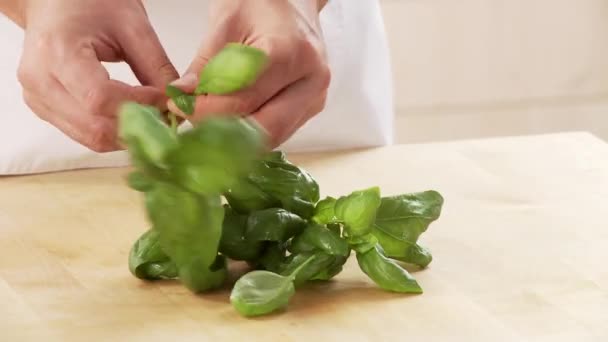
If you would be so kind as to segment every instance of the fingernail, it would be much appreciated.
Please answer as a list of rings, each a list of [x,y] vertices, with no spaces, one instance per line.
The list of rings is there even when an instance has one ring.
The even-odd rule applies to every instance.
[[[180,88],[189,88],[195,86],[196,86],[197,78],[195,74],[189,73],[190,74],[186,74],[180,78],[172,82],[171,85],[176,86]]]

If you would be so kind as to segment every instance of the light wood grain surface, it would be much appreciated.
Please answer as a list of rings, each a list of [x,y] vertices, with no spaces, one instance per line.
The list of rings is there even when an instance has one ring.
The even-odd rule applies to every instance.
[[[274,338],[284,341],[430,341],[434,340],[499,341],[607,341],[608,333],[608,145],[588,134],[556,135],[394,147],[345,153],[289,156],[317,177],[324,195],[335,195],[376,184],[387,194],[433,189],[440,191],[446,199],[443,215],[420,240],[433,251],[434,260],[428,269],[414,274],[426,292],[418,296],[395,295],[378,290],[361,272],[352,258],[343,273],[329,283],[299,290],[286,312],[259,319],[244,319],[229,306],[228,291],[195,296],[173,282],[144,283],[127,272],[127,255],[132,243],[147,227],[139,195],[124,186],[125,169],[102,169],[0,179],[0,341],[16,341],[41,339],[56,341],[269,341]]]

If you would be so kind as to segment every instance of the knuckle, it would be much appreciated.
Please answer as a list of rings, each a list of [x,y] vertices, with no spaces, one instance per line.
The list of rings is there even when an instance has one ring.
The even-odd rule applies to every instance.
[[[192,64],[193,68],[196,70],[193,70],[197,73],[201,71],[205,65],[209,62],[210,59],[206,56],[201,54],[197,54],[194,58]]]
[[[277,70],[285,70],[286,73],[294,73],[306,68],[305,63],[309,58],[303,55],[299,47],[298,39],[294,40],[291,36],[273,34],[275,35],[267,35],[256,42],[255,47],[256,47],[266,52],[269,57],[270,68]]]
[[[37,35],[31,46],[34,53],[39,56],[52,56],[60,60],[65,58],[75,51],[84,44],[83,40],[73,36],[71,34],[62,32],[59,34],[55,31],[44,31]]]
[[[307,110],[304,115],[302,119],[302,124],[306,121],[318,115],[325,109],[326,101],[326,94],[322,94]]]
[[[327,98],[328,92],[327,90],[324,90],[321,94],[319,101],[319,103],[317,113],[321,112],[325,107],[327,102]]]
[[[322,64],[319,70],[318,74],[320,84],[322,89],[326,92],[326,91],[329,87],[331,83],[332,75],[330,67],[326,64]]]
[[[34,42],[33,46],[35,50],[40,51],[54,51],[57,46],[57,41],[56,37],[50,31],[45,31],[38,34]]]
[[[302,55],[305,60],[310,61],[314,63],[321,63],[324,59],[324,55],[322,43],[313,38],[307,37],[300,37],[297,41],[298,51],[300,55]]]
[[[34,102],[34,98],[32,94],[26,91],[25,90],[22,94],[22,97],[25,104],[29,107],[33,109],[35,101]]]
[[[232,105],[230,109],[232,113],[236,114],[240,114],[247,113],[249,109],[249,100],[246,99],[242,97],[237,97],[232,103]]]
[[[128,10],[126,20],[134,24],[124,26],[121,30],[125,37],[136,40],[140,40],[149,35],[152,30],[150,26],[145,23],[142,23],[142,21],[138,14]]]
[[[285,140],[291,133],[294,126],[298,120],[296,120],[296,117],[287,117],[282,120],[276,124],[272,133],[273,137],[273,143],[277,146]]]
[[[27,66],[23,63],[18,66],[17,73],[17,78],[20,84],[24,87],[28,87],[32,84],[35,83],[35,73]]]
[[[103,86],[97,86],[92,88],[87,92],[84,100],[86,113],[90,115],[98,115],[103,109],[107,101],[106,93]]]
[[[27,107],[37,116],[44,121],[49,121],[49,119],[46,112],[42,110],[42,109],[38,102],[33,94],[27,91],[23,91],[22,96],[23,100]]]
[[[298,56],[300,56],[301,64],[304,64],[308,70],[314,70],[320,68],[325,73],[324,76],[328,77],[327,73],[329,72],[327,65],[327,63],[321,43],[313,39],[306,37],[302,37],[298,39],[297,46]]]
[[[112,128],[108,125],[106,121],[101,120],[93,122],[89,127],[86,133],[86,138],[84,144],[90,149],[94,151],[99,153],[108,152],[114,150],[113,132]]]
[[[305,56],[316,56],[317,54],[317,49],[316,47],[311,40],[305,37],[302,37],[296,40],[299,52]]]
[[[165,76],[173,78],[174,76],[178,76],[176,69],[166,55],[163,55],[163,60],[159,62],[158,73]]]
[[[288,52],[290,45],[289,39],[286,37],[274,35],[267,35],[262,38],[256,43],[256,47],[266,52],[270,57],[273,61],[273,63],[282,63],[286,61],[292,55]]]
[[[254,87],[248,90],[247,93],[242,96],[237,97],[237,101],[235,101],[235,108],[232,109],[238,113],[247,114],[251,113],[257,109],[258,101],[260,94],[258,89]]]
[[[269,133],[269,141],[270,145],[274,148],[278,147],[282,142],[287,134],[288,131],[286,127],[278,127],[271,131]]]

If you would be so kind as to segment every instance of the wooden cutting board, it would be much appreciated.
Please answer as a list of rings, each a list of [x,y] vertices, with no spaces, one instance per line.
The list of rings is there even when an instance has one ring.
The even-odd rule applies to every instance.
[[[132,277],[127,268],[127,255],[132,244],[147,227],[139,194],[125,187],[126,169],[102,169],[0,179],[0,341],[18,341],[39,339],[63,341],[269,341],[276,338],[281,341],[422,341],[438,340],[521,341],[608,341],[608,145],[588,134],[555,135],[393,147],[331,154],[294,155],[289,158],[307,168],[317,179],[324,195],[336,195],[378,184],[386,195],[430,189],[438,190],[446,197],[443,215],[420,240],[433,251],[434,260],[428,269],[414,273],[426,293],[414,296],[393,294],[379,290],[365,277],[352,257],[343,273],[330,282],[299,290],[286,312],[262,318],[245,320],[229,305],[228,290],[195,296],[175,282],[147,283]]]

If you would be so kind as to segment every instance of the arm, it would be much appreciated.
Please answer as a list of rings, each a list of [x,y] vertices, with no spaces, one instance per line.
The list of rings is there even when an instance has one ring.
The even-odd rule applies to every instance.
[[[12,21],[22,28],[25,28],[25,18],[24,11],[25,13],[26,0],[0,0],[0,12],[4,14]]]

